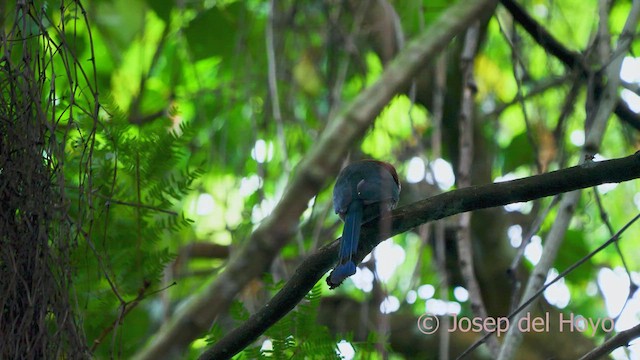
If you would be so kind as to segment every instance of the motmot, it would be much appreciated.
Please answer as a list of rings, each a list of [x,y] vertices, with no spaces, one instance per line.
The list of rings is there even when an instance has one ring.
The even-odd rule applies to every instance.
[[[344,222],[344,226],[340,246],[338,263],[327,280],[331,288],[336,287],[347,278],[356,273],[356,265],[352,258],[356,254],[360,235],[360,229],[362,224],[393,209],[398,203],[401,187],[396,170],[391,164],[375,160],[364,160],[352,163],[347,166],[339,173],[333,191],[333,200],[334,210]]]

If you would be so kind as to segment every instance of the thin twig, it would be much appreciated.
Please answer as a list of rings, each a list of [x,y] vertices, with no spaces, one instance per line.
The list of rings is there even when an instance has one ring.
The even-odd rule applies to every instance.
[[[590,70],[580,54],[569,50],[561,43],[547,30],[534,19],[519,5],[513,0],[500,0],[500,2],[511,14],[516,21],[533,37],[535,41],[549,53],[557,58],[568,67],[580,71],[582,77],[586,79],[589,76]],[[636,129],[640,131],[640,116],[631,110],[624,101],[617,99],[615,105],[615,112],[618,117]]]
[[[269,91],[271,102],[272,115],[276,123],[276,127],[278,142],[282,155],[282,162],[285,178],[287,178],[291,170],[291,166],[288,159],[288,153],[286,145],[286,137],[285,137],[278,90],[275,52],[274,26],[275,28],[276,7],[275,0],[271,0],[270,5],[268,21],[266,29],[266,39],[268,70],[268,79]]]
[[[629,292],[626,299],[619,312],[614,319],[614,323],[619,319],[629,302],[633,297],[638,286],[634,284],[632,276],[623,253],[618,242],[617,241],[614,245],[622,264],[628,279],[629,279]],[[609,219],[608,213],[605,210],[597,187],[594,187],[593,190],[594,195],[600,216],[602,221],[608,229],[610,235],[613,236],[614,234],[614,229]]]
[[[536,300],[539,296],[543,294],[545,290],[558,281],[566,277],[570,273],[578,267],[583,264],[604,249],[608,247],[611,243],[615,243],[626,230],[635,222],[640,218],[640,214],[638,214],[629,222],[624,226],[612,237],[596,249],[570,266],[552,280],[543,286],[507,316],[509,323],[513,323],[514,318],[523,310]],[[480,339],[478,340],[457,357],[457,359],[463,359],[486,341],[495,330],[485,335]]]
[[[541,226],[553,207],[557,204],[559,200],[559,196],[555,196],[550,203],[541,214],[538,215],[528,231],[524,237],[523,235],[522,241],[520,245],[517,250],[517,252],[513,259],[510,267],[507,273],[516,274],[517,269],[521,262],[524,255],[525,249],[531,240],[532,237],[537,233]]]
[[[566,83],[570,76],[561,76],[559,77],[552,77],[547,79],[543,79],[531,85],[529,91],[525,94],[520,95],[518,94],[508,101],[507,102],[498,104],[493,110],[483,115],[484,118],[489,118],[498,116],[508,108],[522,101],[524,101],[543,94],[547,91],[558,87]]]
[[[621,83],[624,88],[630,91],[631,91],[637,95],[640,96],[640,84],[638,83],[631,83],[623,80]]]
[[[93,344],[90,349],[91,352],[94,352],[98,346],[102,343],[104,338],[113,330],[119,325],[121,325],[125,317],[146,297],[146,290],[150,287],[151,282],[145,281],[142,286],[138,291],[136,298],[131,301],[127,302],[121,303],[121,310],[117,319],[115,320],[100,333],[93,342]]]
[[[109,197],[101,194],[97,192],[94,192],[94,195],[106,199],[106,206],[108,207],[111,203],[139,208],[142,208],[159,212],[164,213],[175,216],[178,216],[178,213],[173,211],[163,209],[150,205],[141,204],[128,202],[115,199]]]
[[[516,83],[516,97],[517,101],[520,105],[520,109],[522,113],[525,125],[527,138],[532,150],[538,173],[541,173],[543,169],[539,154],[539,147],[534,137],[534,130],[532,127],[524,100],[525,96],[522,91],[523,85],[522,79],[523,75],[520,73],[525,73],[526,70],[524,62],[515,41],[511,41],[498,18],[496,16],[500,31],[511,50],[512,60],[512,70],[514,79]],[[517,34],[514,30],[514,38],[517,38]],[[517,70],[521,68],[521,72]]]
[[[613,57],[606,70],[608,81],[598,100],[597,108],[593,113],[589,113],[585,122],[586,132],[586,140],[581,152],[580,164],[588,165],[590,160],[600,147],[609,118],[615,106],[619,81],[619,74],[622,61],[622,55],[628,51],[631,43],[631,29],[635,29],[640,11],[640,1],[635,1],[632,9],[627,19],[616,49],[617,56]],[[560,203],[558,215],[547,236],[540,260],[536,265],[530,276],[522,299],[529,299],[541,288],[558,253],[568,228],[580,196],[580,191],[574,191],[564,195]],[[514,327],[508,330],[502,345],[499,360],[512,359],[522,339],[523,334]],[[521,315],[517,315],[517,322]]]

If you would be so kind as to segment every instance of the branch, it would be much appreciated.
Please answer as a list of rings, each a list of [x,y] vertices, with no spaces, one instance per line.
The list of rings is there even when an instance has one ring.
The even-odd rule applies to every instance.
[[[523,202],[607,183],[615,183],[632,180],[640,177],[640,152],[628,157],[600,162],[590,162],[577,166],[544,174],[507,182],[468,187],[431,197],[394,210],[390,215],[391,225],[391,236],[407,231],[421,224],[464,212],[506,205],[515,202]],[[337,261],[339,244],[337,240],[320,249],[304,261],[285,285],[266,305],[237,328],[232,331],[201,355],[200,360],[229,358],[249,345],[269,328],[294,308],[299,302]],[[376,246],[385,239],[380,233],[380,228],[375,220],[363,225],[361,233],[361,243],[354,260],[359,262]]]
[[[517,22],[532,36],[535,41],[549,53],[557,58],[569,68],[579,70],[583,78],[586,78],[591,70],[588,67],[580,53],[574,51],[570,51],[540,24],[534,19],[519,5],[512,0],[500,0],[500,3],[507,9],[514,19]],[[628,107],[626,103],[618,98],[616,103],[614,112],[620,119],[636,129],[640,131],[640,117]]]
[[[459,157],[458,186],[462,188],[471,186],[471,176],[474,146],[473,140],[474,110],[474,96],[476,92],[474,73],[474,60],[477,54],[477,47],[479,39],[479,22],[467,29],[461,60],[461,65],[463,77],[463,91],[459,125],[459,146],[460,150]],[[460,215],[458,222],[457,245],[460,271],[469,294],[470,307],[474,316],[478,318],[486,319],[488,315],[474,268],[473,247],[471,236],[471,213],[467,212]],[[489,337],[487,344],[493,358],[499,355],[500,348],[496,337]]]
[[[288,178],[291,170],[284,131],[283,120],[280,105],[280,100],[277,82],[276,59],[276,55],[274,35],[275,19],[277,10],[275,0],[270,0],[268,22],[265,33],[266,49],[268,72],[268,82],[269,96],[271,103],[272,116],[276,124],[276,132],[278,141],[282,155],[282,164],[284,172]]]
[[[638,214],[607,241],[576,262],[571,265],[550,281],[547,282],[539,289],[529,297],[519,306],[507,316],[509,323],[515,323],[516,316],[536,301],[547,289],[558,281],[564,278],[574,270],[592,258],[613,243],[616,244],[624,232],[640,218],[640,214]],[[457,357],[457,359],[462,359],[468,355],[485,341],[495,330],[490,333],[485,335],[476,342]]]
[[[634,327],[630,329],[621,332],[617,334],[613,337],[608,340],[604,343],[583,356],[579,360],[591,360],[600,359],[606,355],[610,354],[614,350],[622,346],[628,346],[629,342],[634,339],[640,337],[640,323]]]
[[[96,349],[103,341],[104,339],[110,332],[123,323],[124,319],[132,310],[138,306],[143,299],[147,296],[146,292],[151,284],[151,282],[145,280],[142,286],[138,291],[137,297],[133,300],[129,302],[124,302],[120,304],[120,312],[117,319],[113,321],[110,325],[106,327],[94,341],[89,351],[93,353]]]
[[[155,359],[182,353],[192,341],[208,331],[218,315],[227,310],[234,297],[253,279],[267,271],[273,260],[297,229],[300,217],[307,207],[309,200],[319,192],[336,174],[346,154],[366,132],[380,112],[397,93],[404,91],[412,79],[428,62],[442,52],[454,37],[466,28],[477,15],[491,4],[495,4],[495,0],[461,1],[446,11],[425,31],[408,44],[389,65],[376,83],[366,89],[331,120],[313,148],[308,153],[297,166],[294,177],[290,181],[283,197],[268,218],[264,220],[229,262],[224,271],[200,292],[194,296],[182,312],[177,314],[158,333],[151,336],[154,340],[134,356],[139,359]]]
[[[586,123],[586,139],[581,154],[581,161],[583,165],[588,163],[587,159],[592,157],[598,152],[612,111],[619,101],[617,93],[620,80],[619,74],[624,54],[628,52],[631,43],[633,31],[637,25],[640,12],[640,1],[635,1],[627,18],[616,48],[608,65],[605,69],[605,74],[608,79],[606,86],[601,91],[595,112],[589,113]],[[564,195],[559,205],[558,214],[547,236],[540,260],[535,266],[530,276],[521,299],[521,308],[530,299],[534,299],[535,295],[543,286],[546,278],[557,256],[572,218],[580,197],[580,191],[575,191]],[[505,360],[513,359],[524,334],[514,328],[510,328],[504,338],[498,360]],[[533,304],[529,304],[515,319],[519,321]]]
[[[569,50],[540,24],[534,19],[519,5],[512,0],[500,0],[500,2],[509,12],[517,23],[518,23],[533,37],[535,41],[549,53],[557,58],[564,64],[570,68],[577,68],[583,70],[586,74],[588,67],[583,61],[581,54],[577,52]]]

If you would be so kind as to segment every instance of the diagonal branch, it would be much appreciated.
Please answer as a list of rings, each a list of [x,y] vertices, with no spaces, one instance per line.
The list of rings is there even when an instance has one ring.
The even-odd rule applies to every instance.
[[[569,50],[540,24],[534,19],[519,5],[513,0],[500,0],[500,2],[509,12],[513,17],[533,38],[538,44],[568,67],[580,71],[582,77],[586,78],[591,70],[584,61],[582,55],[577,52]],[[631,110],[624,101],[618,98],[614,110],[615,114],[622,120],[639,131],[640,129],[640,116]],[[598,77],[602,77],[601,73]],[[598,90],[602,90],[601,86]]]
[[[607,241],[576,262],[571,265],[551,280],[547,282],[539,289],[525,300],[506,317],[509,323],[515,323],[516,316],[537,300],[547,289],[560,280],[566,278],[566,276],[612,244],[617,244],[622,234],[640,218],[640,214],[638,214],[630,221],[625,225]],[[496,331],[492,331],[478,340],[457,357],[457,359],[462,359],[466,357],[486,340],[486,339]],[[601,346],[593,350],[597,350],[603,348]],[[595,351],[591,351],[587,355],[591,354]],[[612,351],[614,347],[609,350]],[[631,336],[629,333],[627,336]]]
[[[500,0],[500,3],[507,9],[514,19],[518,23],[533,37],[535,41],[549,53],[559,59],[562,63],[571,68],[575,68],[580,69],[586,73],[588,68],[584,62],[582,57],[579,53],[568,49],[539,23],[534,19],[519,5],[513,0]]]
[[[459,123],[459,146],[460,150],[459,157],[458,186],[462,188],[471,186],[471,176],[474,146],[473,139],[474,113],[474,96],[476,92],[473,62],[477,53],[477,47],[479,39],[479,22],[467,29],[461,60],[461,65],[463,76],[463,92]],[[488,315],[474,268],[473,247],[471,236],[471,212],[465,212],[458,217],[457,245],[459,269],[464,281],[465,286],[469,292],[470,307],[474,316],[478,318],[486,319]],[[492,356],[498,356],[500,349],[497,337],[489,337],[487,344]]]
[[[600,359],[609,354],[614,350],[620,347],[628,346],[631,341],[639,337],[640,337],[640,323],[632,328],[620,332],[613,337],[604,342],[604,343],[591,351],[579,359],[582,360],[591,360]]]
[[[516,202],[523,202],[607,183],[615,183],[632,180],[640,177],[640,152],[628,157],[600,162],[590,162],[570,168],[507,182],[468,187],[431,197],[394,210],[391,215],[391,235],[395,235],[409,230],[421,224],[464,212],[505,205]],[[296,305],[313,287],[336,262],[339,244],[337,240],[320,249],[305,260],[281,290],[260,310],[201,355],[200,360],[229,358],[249,345],[271,326],[293,309]],[[387,236],[380,235],[380,229],[374,220],[362,226],[361,241],[355,261],[359,262]]]
[[[587,119],[585,127],[587,132],[585,143],[581,152],[581,163],[588,163],[587,159],[592,158],[599,150],[611,112],[619,101],[617,95],[620,79],[619,75],[624,53],[628,52],[640,14],[640,0],[635,0],[627,18],[616,48],[609,63],[605,69],[608,82],[601,92],[595,112],[591,113]],[[534,294],[543,287],[544,281],[557,256],[576,207],[580,198],[580,191],[575,191],[564,195],[558,207],[558,214],[547,236],[540,260],[533,269],[526,286],[522,300],[533,298]],[[513,359],[524,334],[513,327],[507,333],[502,344],[499,360]],[[516,321],[518,321],[532,304],[516,317]]]
[[[307,207],[308,202],[335,176],[342,161],[349,150],[365,133],[379,113],[394,96],[407,88],[413,76],[441,52],[454,37],[466,28],[479,13],[495,4],[495,0],[460,1],[448,9],[425,31],[408,44],[389,65],[376,83],[366,89],[330,122],[316,144],[298,165],[283,197],[268,218],[251,234],[250,238],[229,262],[224,271],[200,292],[194,296],[182,312],[178,314],[157,333],[150,337],[155,340],[135,356],[139,359],[153,359],[179,355],[194,340],[206,332],[219,314],[227,310],[234,297],[253,279],[264,273],[280,250],[289,240],[297,228],[300,216]]]

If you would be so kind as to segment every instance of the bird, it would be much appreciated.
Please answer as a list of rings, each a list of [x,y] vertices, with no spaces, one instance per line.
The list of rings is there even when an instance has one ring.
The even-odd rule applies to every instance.
[[[331,273],[327,281],[330,287],[334,288],[356,272],[356,267],[353,258],[357,251],[361,224],[392,210],[397,205],[401,188],[396,169],[391,164],[376,160],[363,160],[349,164],[339,173],[333,191],[333,200],[334,210],[344,222],[344,227],[340,243],[339,258],[337,265]]]

